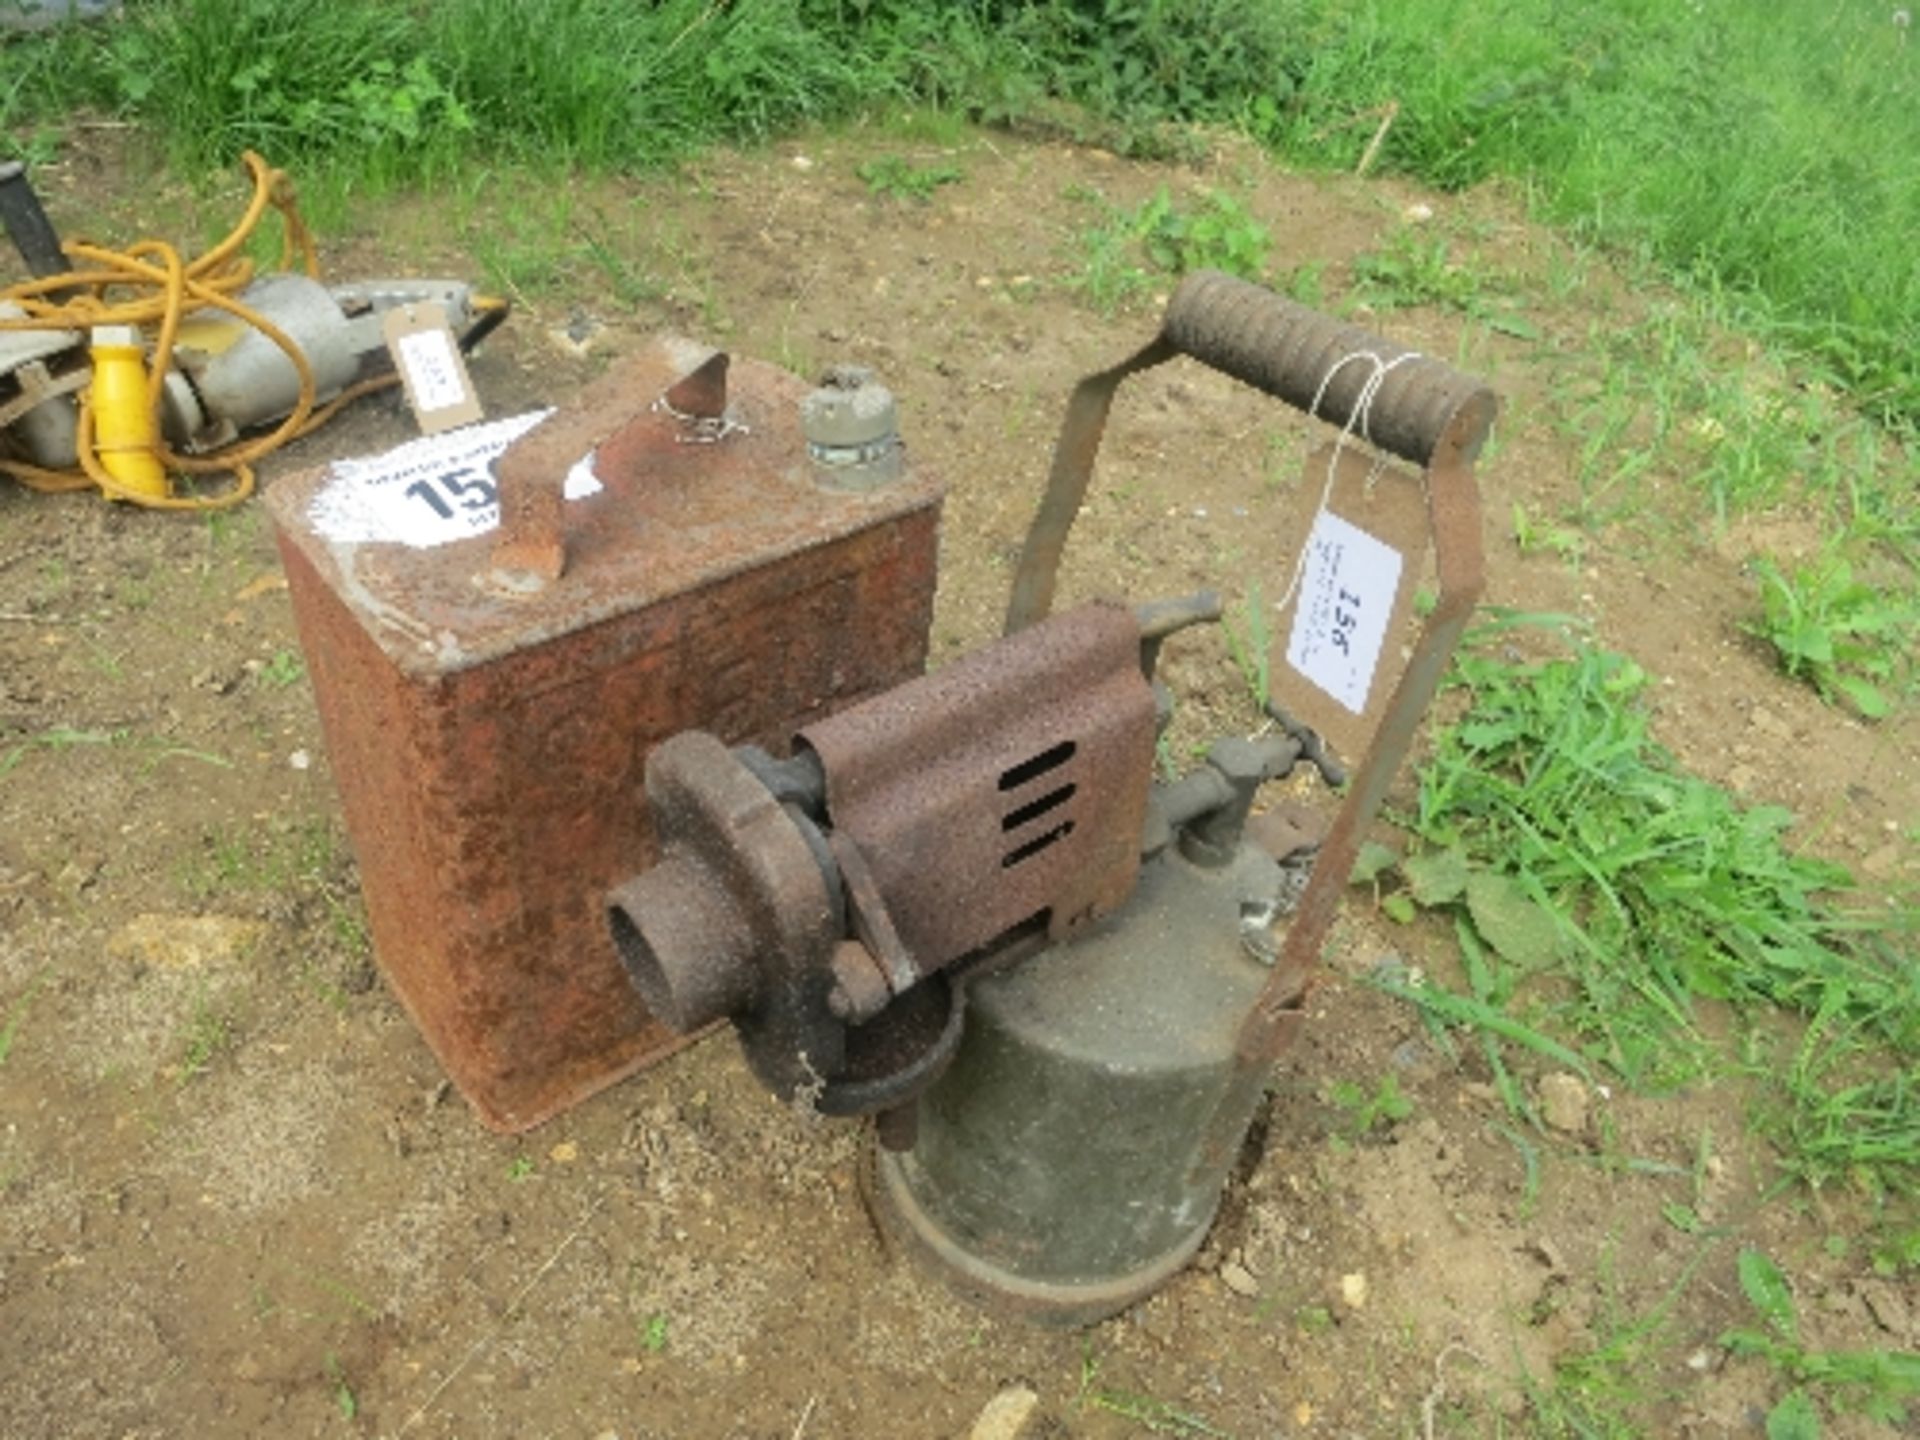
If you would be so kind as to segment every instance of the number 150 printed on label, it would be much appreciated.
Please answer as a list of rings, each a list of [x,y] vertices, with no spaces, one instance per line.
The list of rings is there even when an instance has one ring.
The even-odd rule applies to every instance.
[[[419,549],[437,546],[493,530],[499,524],[499,507],[493,464],[509,445],[552,412],[545,410],[419,439],[379,456],[335,461],[310,504],[309,514],[316,533],[333,542],[394,542]],[[563,494],[571,501],[601,490],[588,457],[575,464],[564,480]]]
[[[1364,713],[1402,571],[1403,559],[1398,551],[1333,512],[1323,510],[1316,518],[1302,558],[1299,595],[1286,654],[1289,665],[1356,715]]]

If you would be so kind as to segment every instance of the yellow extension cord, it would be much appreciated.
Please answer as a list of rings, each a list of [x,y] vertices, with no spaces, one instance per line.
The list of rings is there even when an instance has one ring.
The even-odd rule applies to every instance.
[[[231,471],[235,480],[226,490],[210,495],[153,495],[131,490],[109,474],[94,451],[93,418],[84,391],[79,398],[76,448],[80,469],[52,470],[0,456],[0,470],[38,492],[68,492],[97,486],[107,496],[152,508],[195,511],[225,508],[245,500],[255,490],[253,463],[285,443],[320,426],[354,398],[398,382],[395,374],[381,375],[355,383],[319,409],[311,366],[297,344],[270,320],[234,297],[255,278],[253,260],[238,253],[271,205],[284,221],[280,269],[289,269],[297,251],[306,275],[319,278],[313,237],[300,216],[290,178],[250,150],[241,157],[254,182],[254,193],[241,220],[224,240],[188,264],[163,240],[143,239],[121,253],[77,241],[65,243],[62,251],[81,269],[25,282],[0,292],[25,312],[25,319],[0,319],[0,330],[87,329],[102,325],[160,326],[147,379],[147,401],[156,419],[177,333],[183,318],[208,307],[221,310],[263,333],[284,352],[296,370],[299,388],[296,406],[270,433],[199,456],[178,455],[158,437],[155,450],[166,469],[191,475]],[[136,292],[126,298],[109,298],[112,291]],[[51,295],[76,292],[56,302]]]

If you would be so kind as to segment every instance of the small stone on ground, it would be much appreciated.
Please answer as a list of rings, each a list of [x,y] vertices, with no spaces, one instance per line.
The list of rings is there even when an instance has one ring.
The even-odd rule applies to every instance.
[[[991,1399],[977,1417],[968,1435],[968,1440],[1018,1440],[1030,1433],[1029,1423],[1038,1405],[1037,1393],[1024,1386],[1015,1385],[1002,1390]]]
[[[1256,1298],[1260,1292],[1258,1281],[1246,1266],[1236,1261],[1229,1261],[1220,1268],[1219,1277],[1228,1290],[1245,1298]]]
[[[1543,1076],[1538,1083],[1538,1096],[1543,1118],[1549,1126],[1564,1133],[1577,1135],[1585,1132],[1588,1123],[1590,1099],[1587,1087],[1575,1076],[1560,1071]]]

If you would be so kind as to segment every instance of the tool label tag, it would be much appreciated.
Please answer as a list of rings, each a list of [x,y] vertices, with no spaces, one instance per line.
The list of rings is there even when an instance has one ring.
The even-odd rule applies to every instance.
[[[423,433],[431,435],[481,420],[483,411],[446,318],[445,308],[436,302],[418,302],[396,306],[386,312],[381,323],[391,357],[401,378],[409,404]]]
[[[1405,564],[1399,551],[1330,510],[1323,510],[1316,518],[1303,555],[1298,597],[1286,655],[1288,664],[1356,716],[1364,713]]]
[[[412,441],[382,455],[335,461],[309,505],[309,518],[316,533],[329,541],[353,543],[396,543],[416,548],[429,548],[489,532],[499,525],[499,508],[493,464],[511,443],[553,412],[544,410]],[[575,464],[565,479],[563,494],[572,501],[599,492],[603,487],[593,472],[591,454]]]

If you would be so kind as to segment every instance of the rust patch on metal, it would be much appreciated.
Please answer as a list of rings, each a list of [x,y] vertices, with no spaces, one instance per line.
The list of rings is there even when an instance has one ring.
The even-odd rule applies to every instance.
[[[559,506],[566,565],[549,584],[509,597],[484,582],[497,563],[492,533],[430,549],[327,541],[307,518],[324,469],[278,482],[268,495],[334,773],[360,868],[378,962],[442,1063],[488,1125],[508,1132],[531,1126],[685,1042],[648,1014],[620,966],[604,916],[606,891],[656,858],[641,791],[646,758],[658,742],[685,729],[708,729],[726,742],[782,746],[794,727],[921,673],[934,588],[939,485],[921,470],[878,492],[829,495],[815,485],[796,416],[807,383],[763,363],[735,362],[727,405],[749,427],[722,445],[682,444],[680,423],[652,405],[708,349],[663,341],[593,387],[525,459],[537,483],[597,444],[602,493]],[[537,502],[523,519],[538,537],[546,514]]]
[[[1128,609],[1096,604],[1065,614],[806,728],[797,741],[821,778],[783,805],[764,757],[730,751],[710,734],[680,734],[657,748],[647,764],[647,801],[664,853],[654,869],[622,884],[610,897],[611,925],[636,987],[665,1020],[683,1030],[730,1015],[756,1074],[777,1093],[841,1115],[893,1108],[930,1080],[958,1045],[962,1000],[945,969],[1037,929],[1059,938],[1123,903],[1135,883],[1155,743],[1152,693],[1139,668],[1140,628]]]
[[[530,590],[558,578],[566,564],[563,487],[568,470],[616,430],[634,420],[644,410],[645,398],[638,388],[649,359],[643,354],[612,370],[506,450],[494,466],[502,520],[492,548],[492,566],[503,590]]]
[[[856,842],[903,946],[923,972],[977,949],[1045,910],[1054,939],[1123,903],[1135,883],[1151,773],[1154,734],[1152,694],[1140,671],[1141,630],[1129,610],[1092,604],[1063,614],[874,700],[801,730],[800,741],[818,754],[827,778],[827,807],[834,830]]]
[[[725,415],[727,401],[727,378],[731,358],[724,352],[716,351],[710,358],[682,379],[674,383],[664,394],[664,401],[679,415],[698,419],[717,420]]]
[[[677,735],[654,751],[646,766],[646,799],[664,854],[659,864],[621,887],[614,897],[616,933],[627,969],[641,993],[674,1028],[685,1031],[731,1015],[739,1019],[749,1060],[765,1083],[785,1096],[839,1071],[844,1036],[827,1003],[829,963],[844,921],[827,869],[813,852],[799,821],[721,741],[697,730]]]

